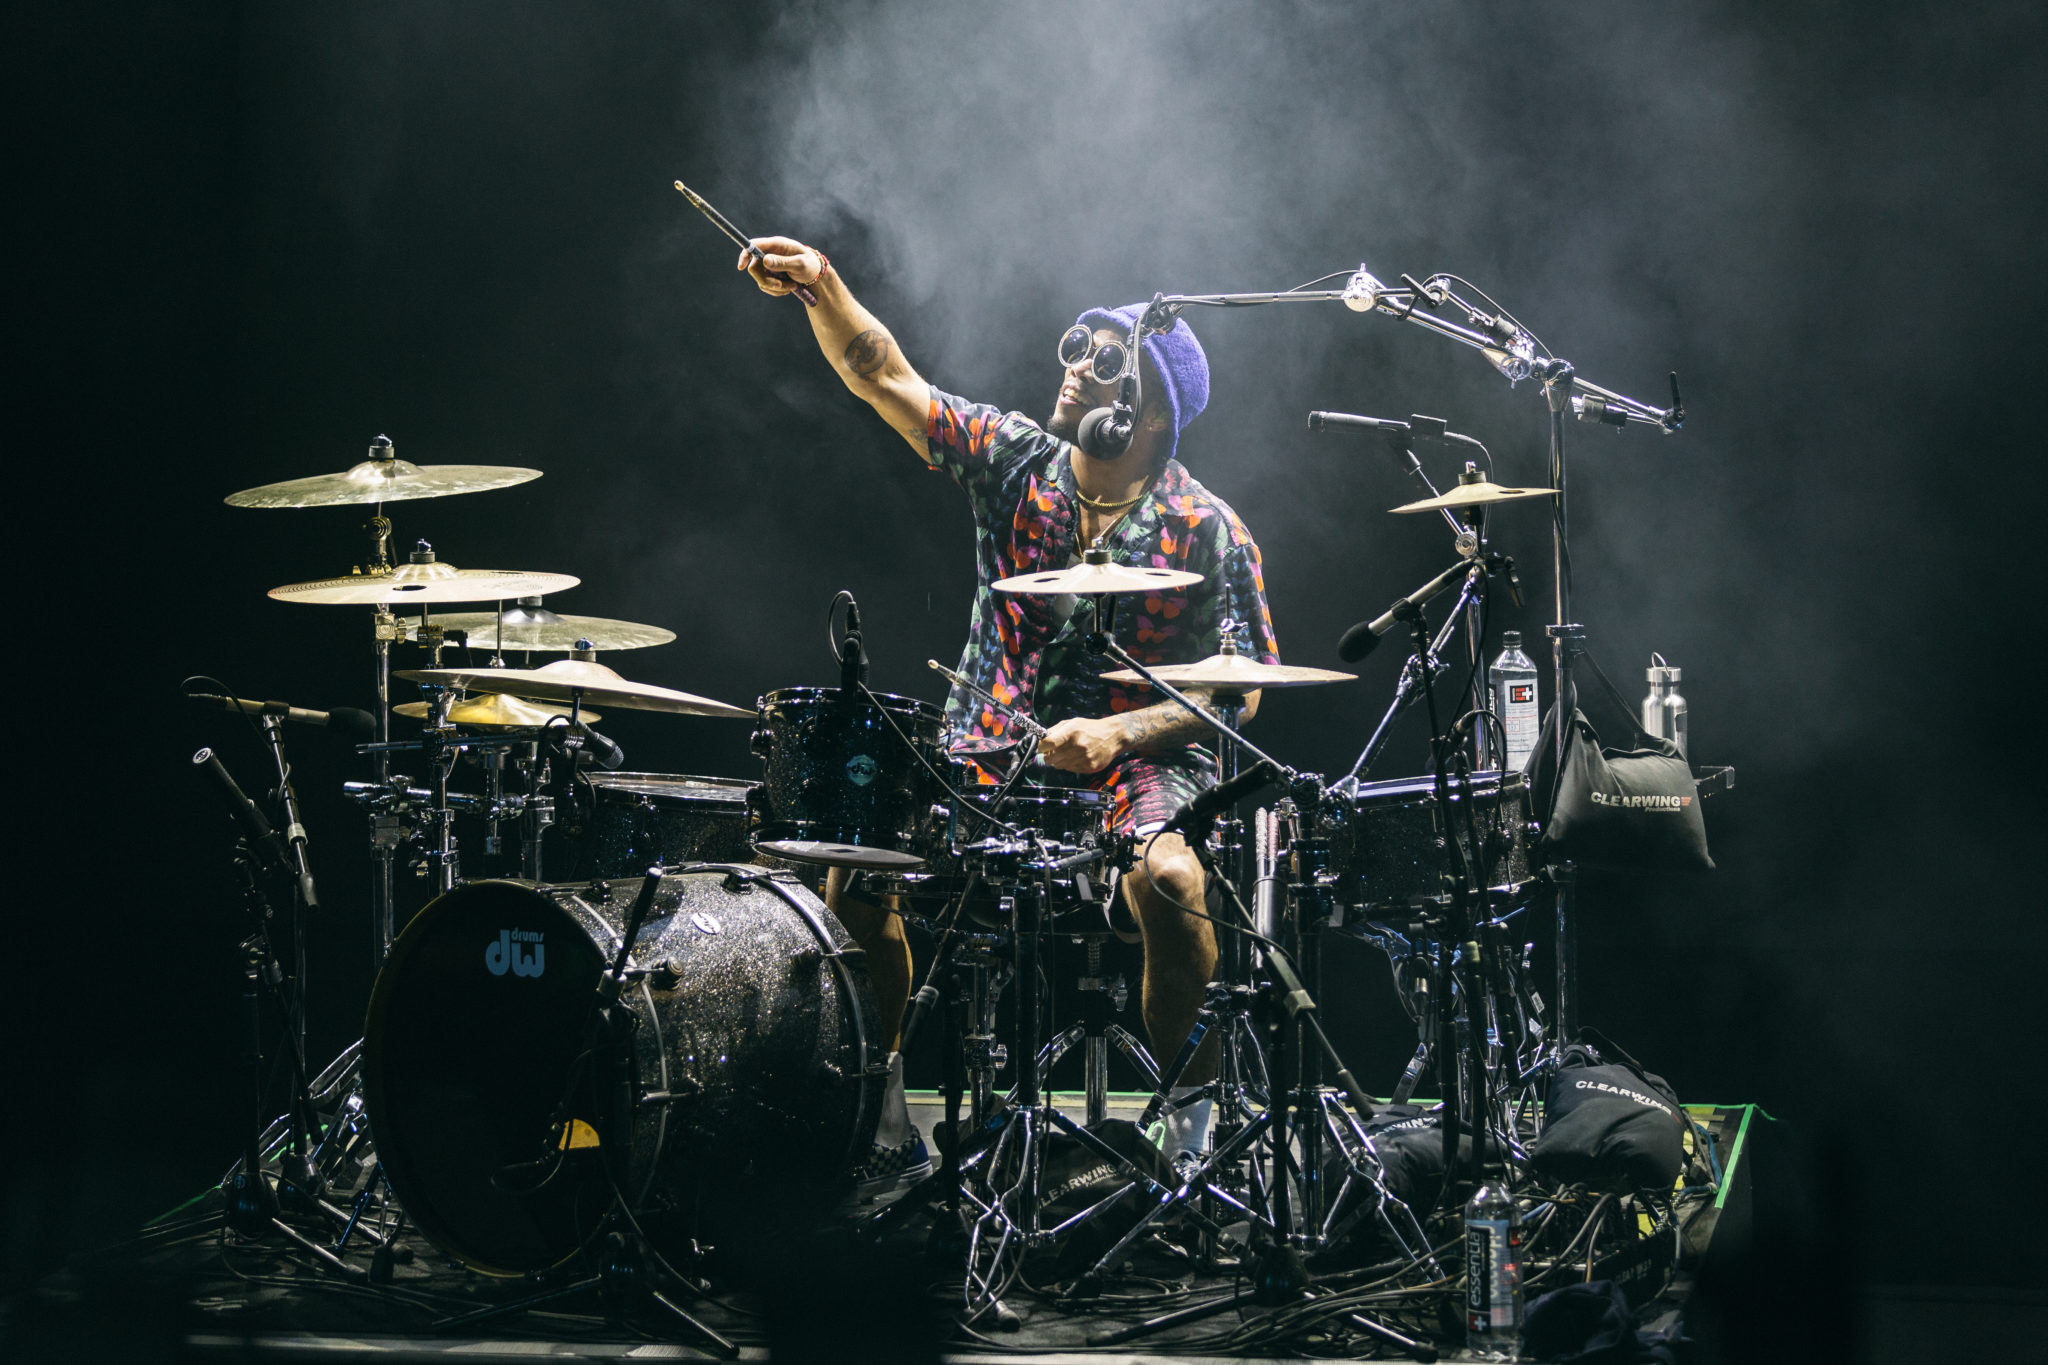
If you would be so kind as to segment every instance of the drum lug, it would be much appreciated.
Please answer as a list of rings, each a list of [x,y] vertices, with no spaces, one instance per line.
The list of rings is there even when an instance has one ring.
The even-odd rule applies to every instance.
[[[757,756],[766,758],[773,747],[772,731],[766,728],[758,728],[750,734],[750,751]]]

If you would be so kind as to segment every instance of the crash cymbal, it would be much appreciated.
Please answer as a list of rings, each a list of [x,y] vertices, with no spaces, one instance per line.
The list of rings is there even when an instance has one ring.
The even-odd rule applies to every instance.
[[[508,600],[562,591],[581,582],[571,575],[494,570],[464,570],[436,560],[430,547],[423,541],[410,562],[380,573],[364,573],[281,586],[267,593],[276,600],[318,604],[399,606],[408,604]]]
[[[427,623],[447,631],[466,633],[468,648],[513,651],[568,652],[584,646],[602,652],[657,646],[675,640],[675,632],[655,626],[604,618],[560,615],[541,606],[536,597],[499,612],[471,612],[432,615]],[[420,622],[408,621],[402,624],[408,639],[416,639]]]
[[[544,727],[555,717],[568,718],[569,708],[540,705],[525,701],[511,695],[494,693],[475,698],[464,698],[451,706],[448,717],[449,723],[463,727],[526,729]],[[406,702],[393,707],[395,714],[415,719],[426,719],[431,715],[432,705],[426,702]],[[599,712],[585,708],[580,713],[580,719],[593,723],[600,718]]]
[[[1110,563],[1107,550],[1091,548],[1084,552],[1083,562],[1065,569],[1021,575],[995,581],[995,590],[1011,593],[1039,595],[1075,594],[1080,595],[1147,592],[1201,582],[1202,575],[1190,572]]]
[[[1556,496],[1556,489],[1504,487],[1483,479],[1469,483],[1461,483],[1442,495],[1391,508],[1394,513],[1407,514],[1494,504],[1503,502]]]
[[[369,449],[370,458],[342,472],[278,482],[233,493],[224,500],[230,506],[258,508],[294,508],[377,503],[448,496],[512,486],[541,477],[541,470],[521,467],[478,465],[416,465],[396,458],[390,441],[381,437]]]
[[[1354,680],[1357,675],[1318,668],[1266,664],[1247,656],[1233,653],[1222,653],[1194,663],[1154,667],[1152,671],[1162,680],[1176,687],[1200,687],[1239,693],[1268,688],[1289,688]],[[1146,682],[1135,670],[1118,670],[1100,675],[1109,680],[1125,683]]]
[[[529,699],[566,702],[581,698],[584,702],[627,709],[656,711],[674,714],[752,719],[756,712],[673,689],[631,682],[610,668],[594,661],[574,658],[554,661],[537,669],[455,669],[398,671],[395,676],[432,685],[460,687],[473,692],[507,693]]]

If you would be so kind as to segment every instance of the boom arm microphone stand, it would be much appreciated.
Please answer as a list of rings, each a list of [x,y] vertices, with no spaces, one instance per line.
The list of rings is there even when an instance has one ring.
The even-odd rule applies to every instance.
[[[1342,289],[1196,295],[1155,295],[1147,318],[1171,319],[1188,306],[1241,307],[1288,302],[1340,302],[1357,313],[1377,312],[1479,350],[1512,384],[1529,377],[1541,381],[1549,414],[1550,486],[1556,490],[1553,512],[1553,621],[1548,628],[1554,655],[1554,714],[1551,743],[1555,760],[1561,764],[1569,725],[1572,660],[1583,648],[1585,629],[1571,620],[1567,508],[1566,415],[1613,426],[1650,425],[1669,435],[1681,429],[1685,415],[1676,373],[1670,374],[1671,406],[1663,409],[1586,381],[1567,360],[1537,353],[1541,343],[1504,310],[1485,311],[1461,298],[1451,286],[1464,283],[1442,272],[1420,282],[1404,274],[1397,288],[1382,283],[1362,264]],[[1559,1039],[1570,1038],[1576,1030],[1577,993],[1571,867],[1558,870],[1556,896],[1556,1015]],[[1469,326],[1438,316],[1435,311],[1449,302],[1465,313]]]

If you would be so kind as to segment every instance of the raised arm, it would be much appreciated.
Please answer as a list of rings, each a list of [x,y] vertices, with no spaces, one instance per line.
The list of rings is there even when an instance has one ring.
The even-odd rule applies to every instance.
[[[738,268],[746,270],[765,294],[787,296],[800,284],[811,289],[818,303],[805,311],[822,352],[851,391],[872,406],[928,463],[930,459],[927,426],[930,399],[927,382],[910,366],[888,330],[854,298],[839,275],[816,249],[785,237],[752,238],[766,259],[758,263],[745,251],[739,257]],[[773,278],[771,271],[786,275],[788,280]]]

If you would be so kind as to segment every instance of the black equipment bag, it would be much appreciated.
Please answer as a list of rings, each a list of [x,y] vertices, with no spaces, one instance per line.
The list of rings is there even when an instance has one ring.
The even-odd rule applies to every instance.
[[[1616,1045],[1591,1030],[1583,1030],[1579,1040],[1561,1050],[1559,1066],[1551,1076],[1544,1104],[1544,1126],[1530,1153],[1530,1166],[1540,1175],[1566,1183],[1617,1192],[1671,1188],[1685,1165],[1685,1135],[1691,1123],[1671,1087],[1663,1078],[1647,1072]]]
[[[1556,775],[1548,819],[1536,849],[1539,858],[1551,863],[1569,862],[1610,869],[1640,871],[1712,871],[1696,780],[1685,756],[1670,742],[1644,731],[1628,704],[1588,654],[1580,655],[1629,721],[1636,749],[1604,748],[1586,715],[1574,705],[1569,721],[1563,761]],[[1540,744],[1531,758],[1531,767],[1546,746]]]
[[[1056,1132],[1048,1134],[1041,1180],[1040,1226],[1049,1230],[1113,1194],[1130,1182],[1126,1174],[1110,1161],[1072,1136]],[[1050,1257],[1054,1278],[1064,1280],[1082,1273],[1127,1233],[1156,1202],[1140,1189],[1125,1195],[1121,1202],[1034,1253],[1034,1260]],[[1172,1188],[1177,1182],[1175,1171],[1156,1146],[1129,1120],[1107,1119],[1087,1131],[1159,1183]]]

